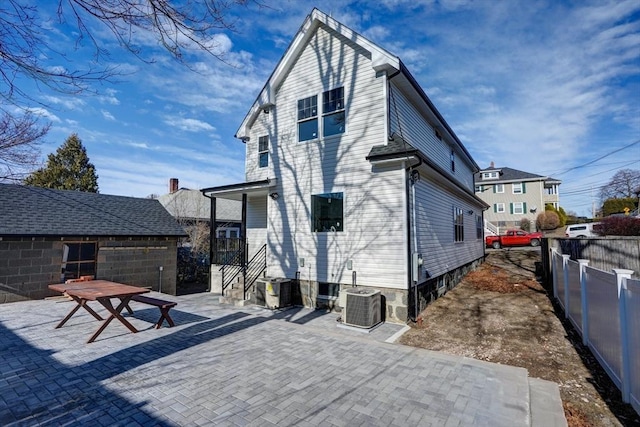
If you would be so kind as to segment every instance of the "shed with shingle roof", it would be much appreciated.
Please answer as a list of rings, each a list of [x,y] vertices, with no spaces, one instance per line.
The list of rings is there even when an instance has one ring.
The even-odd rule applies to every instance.
[[[99,278],[140,286],[149,286],[156,290],[175,294],[176,287],[177,241],[187,235],[182,228],[157,200],[42,188],[11,184],[0,184],[0,291],[0,303],[50,296],[47,285],[83,275],[93,275]]]

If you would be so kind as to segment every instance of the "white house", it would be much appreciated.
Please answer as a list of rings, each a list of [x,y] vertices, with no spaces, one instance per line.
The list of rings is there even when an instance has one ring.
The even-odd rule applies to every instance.
[[[201,190],[214,203],[219,198],[242,200],[249,260],[264,247],[267,276],[299,279],[303,303],[308,306],[334,306],[340,291],[355,286],[380,290],[387,320],[403,322],[414,318],[428,301],[452,286],[484,256],[483,231],[483,211],[488,206],[474,194],[474,173],[480,169],[400,59],[316,8],[308,16],[239,127],[236,136],[246,144],[246,182]]]

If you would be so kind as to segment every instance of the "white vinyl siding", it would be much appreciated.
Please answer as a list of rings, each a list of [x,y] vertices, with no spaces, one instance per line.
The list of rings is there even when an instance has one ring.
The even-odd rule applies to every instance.
[[[416,211],[418,252],[423,254],[424,264],[428,277],[436,277],[484,256],[484,243],[476,239],[476,227],[474,215],[466,215],[467,211],[477,208],[465,198],[455,194],[428,178],[423,177],[415,184],[416,190]],[[452,205],[461,208],[464,213],[464,242],[453,242],[454,219],[452,213]]]
[[[407,289],[404,166],[400,164],[383,167],[372,166],[366,158],[372,146],[386,143],[385,125],[386,121],[385,78],[377,75],[367,54],[347,39],[337,40],[332,32],[321,27],[310,41],[275,94],[275,107],[269,115],[259,115],[273,121],[272,125],[256,123],[256,135],[264,128],[277,129],[277,134],[270,135],[271,155],[269,168],[278,180],[276,191],[281,195],[276,202],[268,198],[268,276],[294,277],[298,270],[302,280],[350,284],[355,270],[358,284],[399,289]],[[300,143],[297,139],[297,100],[318,94],[320,103],[322,92],[344,86],[344,106],[348,123],[347,132]],[[312,233],[311,228],[311,194],[342,192],[344,196],[344,228],[342,232]],[[247,171],[247,176],[257,177],[256,173]],[[346,266],[350,260],[353,266],[351,271]],[[299,265],[301,257],[305,260],[303,268]],[[379,262],[382,253],[386,262]]]
[[[262,197],[254,197],[247,200],[247,242],[249,246],[249,257],[256,253],[267,241],[267,203],[271,203],[273,202],[270,198]]]
[[[462,161],[463,155],[455,155],[456,148],[452,147],[453,142],[437,138],[435,129],[418,111],[415,107],[392,82],[391,87],[391,99],[390,130],[400,136],[404,137],[406,141],[416,148],[429,155],[429,159],[433,161],[444,171],[449,173],[470,191],[474,190],[473,174],[472,165]],[[455,162],[455,172],[452,172],[452,149],[454,149]],[[398,126],[398,119],[396,110],[400,118],[400,126]]]

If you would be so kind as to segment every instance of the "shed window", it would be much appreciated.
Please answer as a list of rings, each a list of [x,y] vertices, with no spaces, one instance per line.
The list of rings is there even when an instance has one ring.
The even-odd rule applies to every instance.
[[[63,245],[62,272],[64,276],[64,280],[76,279],[82,276],[96,275],[96,264],[97,242],[80,242],[78,243],[67,243]]]
[[[311,220],[312,226],[312,231],[317,232],[327,232],[331,231],[338,232],[342,232],[344,227],[343,208],[343,193],[328,193],[312,195],[312,216]]]

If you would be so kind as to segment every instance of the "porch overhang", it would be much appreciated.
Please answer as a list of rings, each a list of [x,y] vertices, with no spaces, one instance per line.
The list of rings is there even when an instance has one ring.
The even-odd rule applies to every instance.
[[[277,179],[275,178],[270,178],[265,180],[241,183],[215,187],[205,188],[200,190],[204,196],[225,199],[241,201],[242,199],[242,195],[245,194],[249,197],[258,196],[266,196],[275,188]]]

